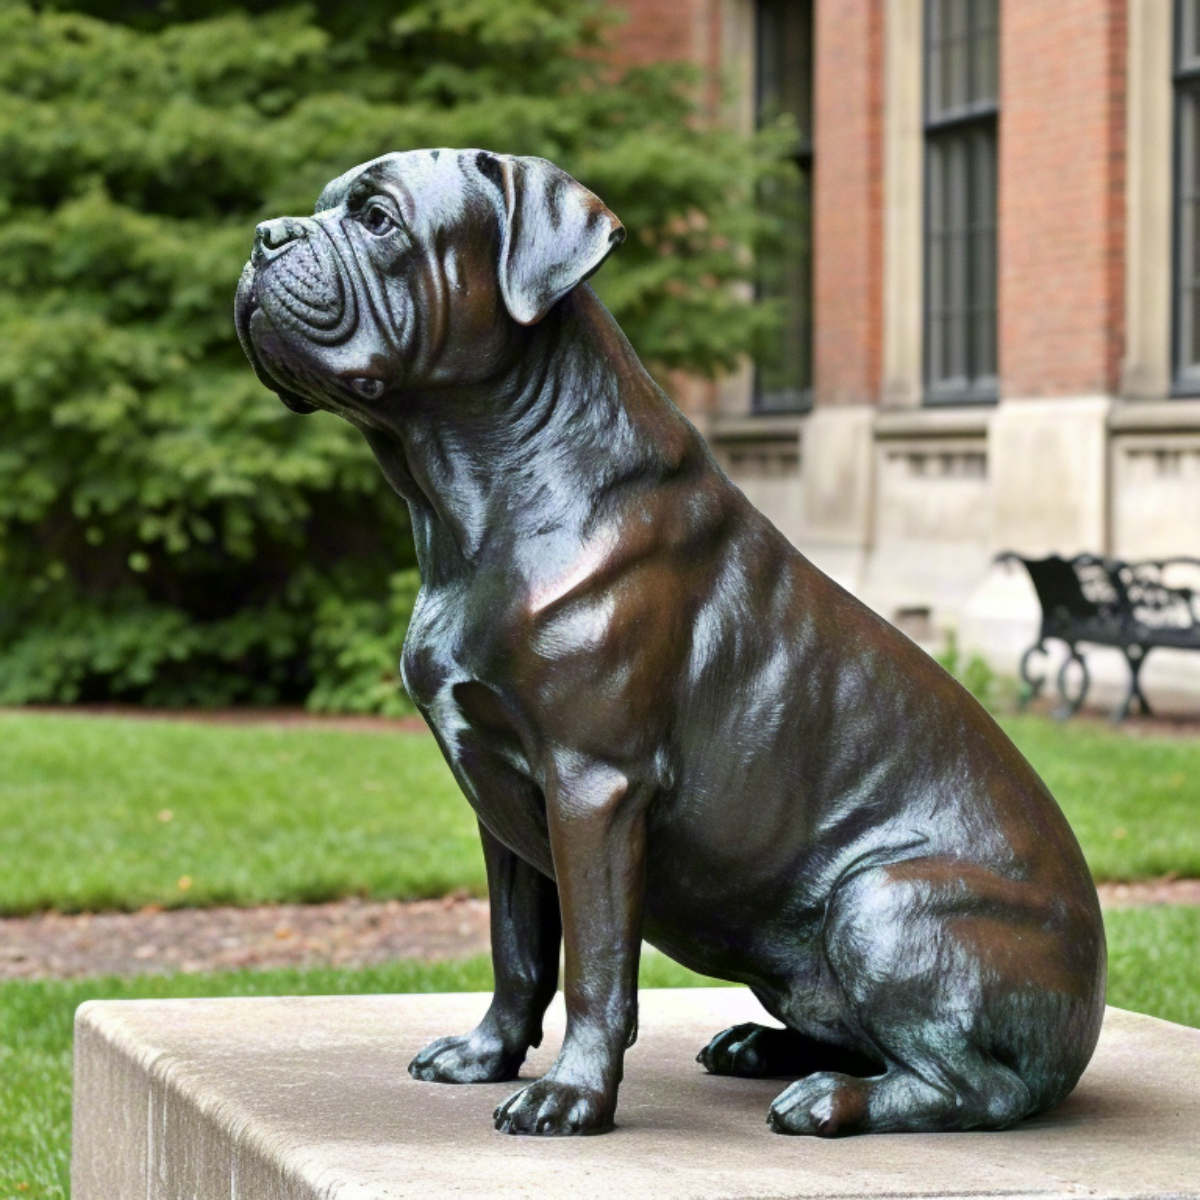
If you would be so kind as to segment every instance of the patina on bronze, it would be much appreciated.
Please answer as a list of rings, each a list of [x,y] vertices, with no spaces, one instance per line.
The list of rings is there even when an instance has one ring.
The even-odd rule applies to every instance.
[[[786,1134],[995,1129],[1050,1108],[1071,1091],[1093,1053],[1104,1009],[1105,943],[1096,893],[1074,836],[1044,785],[981,706],[921,650],[807,562],[721,473],[700,437],[653,382],[585,280],[624,237],[620,222],[593,194],[546,161],[477,151],[434,150],[389,155],[348,172],[325,188],[313,217],[263,222],[238,292],[237,327],[258,376],[296,412],[333,411],[359,428],[411,513],[423,584],[403,651],[403,677],[478,817],[491,893],[495,999],[476,1030],[429,1045],[409,1067],[417,1079],[458,1083],[515,1079],[557,985],[560,942],[565,942],[566,1039],[551,1069],[496,1109],[496,1128],[513,1133],[600,1133],[613,1125],[624,1052],[636,1035],[638,950],[643,937],[690,968],[748,985],[784,1030],[744,1025],[717,1035],[698,1057],[710,1073],[794,1078],[770,1107],[769,1125]]]

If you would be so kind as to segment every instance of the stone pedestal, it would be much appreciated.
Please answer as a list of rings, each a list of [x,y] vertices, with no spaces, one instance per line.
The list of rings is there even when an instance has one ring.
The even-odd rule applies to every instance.
[[[1003,1133],[858,1137],[834,1141],[776,1136],[763,1124],[768,1105],[783,1083],[707,1077],[693,1058],[712,1033],[733,1022],[763,1018],[755,1001],[739,988],[642,993],[640,1042],[629,1053],[615,1132],[604,1137],[555,1140],[511,1137],[493,1132],[490,1112],[515,1085],[450,1086],[416,1083],[404,1071],[409,1058],[435,1035],[467,1030],[487,1007],[486,995],[100,1002],[85,1004],[77,1016],[73,1200],[393,1200],[400,1197],[584,1196],[585,1200],[702,1197],[1200,1197],[1200,1032],[1111,1009],[1096,1057],[1076,1092],[1055,1111]],[[561,1036],[564,1015],[558,1001],[551,1011],[545,1043],[524,1071],[529,1078],[549,1065]]]

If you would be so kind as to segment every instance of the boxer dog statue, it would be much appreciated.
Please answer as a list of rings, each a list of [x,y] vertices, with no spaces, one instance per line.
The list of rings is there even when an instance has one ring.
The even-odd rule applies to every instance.
[[[332,181],[310,216],[261,223],[236,299],[238,334],[259,378],[296,412],[331,411],[357,426],[410,511],[422,583],[403,652],[403,679],[478,817],[490,891],[495,998],[476,1030],[432,1042],[409,1066],[416,1079],[449,1083],[515,1080],[556,989],[562,941],[567,1034],[553,1066],[495,1110],[498,1130],[535,1135],[598,1133],[612,1128],[625,1049],[636,1037],[639,946],[643,938],[693,970],[746,984],[783,1029],[745,1024],[718,1034],[698,1056],[709,1073],[791,1078],[767,1117],[772,1129],[791,1134],[998,1129],[1054,1106],[1074,1088],[1096,1045],[1104,1004],[1105,942],[1096,893],[1077,843],[1046,787],[981,706],[922,650],[808,563],[723,475],[698,434],[660,391],[586,281],[624,237],[622,225],[597,197],[549,162],[469,149],[388,154]]]

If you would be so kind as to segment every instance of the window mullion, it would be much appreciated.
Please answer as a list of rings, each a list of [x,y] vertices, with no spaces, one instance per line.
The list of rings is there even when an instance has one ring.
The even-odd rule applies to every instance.
[[[1195,395],[1200,391],[1200,207],[1200,47],[1197,43],[1197,27],[1200,22],[1200,4],[1195,0],[1176,0],[1173,63],[1175,145],[1173,175],[1172,389],[1176,394]]]
[[[944,0],[930,0],[927,6],[925,134],[926,151],[925,288],[925,366],[927,397],[931,402],[957,402],[992,399],[995,381],[992,346],[995,340],[994,195],[996,171],[988,156],[995,156],[997,142],[992,132],[998,120],[999,104],[996,96],[998,40],[995,0],[962,0],[964,8],[952,10]]]
[[[792,181],[772,184],[788,225],[779,251],[759,258],[756,290],[760,299],[774,301],[783,311],[783,325],[777,334],[761,343],[756,354],[752,403],[756,412],[800,412],[811,405],[812,373],[812,234],[811,201],[814,155],[812,123],[812,34],[813,0],[757,0],[756,116],[760,125],[788,112],[797,120],[798,140],[786,158],[794,172]]]

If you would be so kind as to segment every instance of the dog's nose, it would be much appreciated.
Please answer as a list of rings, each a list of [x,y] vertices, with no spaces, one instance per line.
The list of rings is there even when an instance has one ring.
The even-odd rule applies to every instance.
[[[294,218],[286,217],[262,222],[257,226],[252,258],[254,265],[267,261],[296,242],[305,238],[307,233],[304,223]]]

